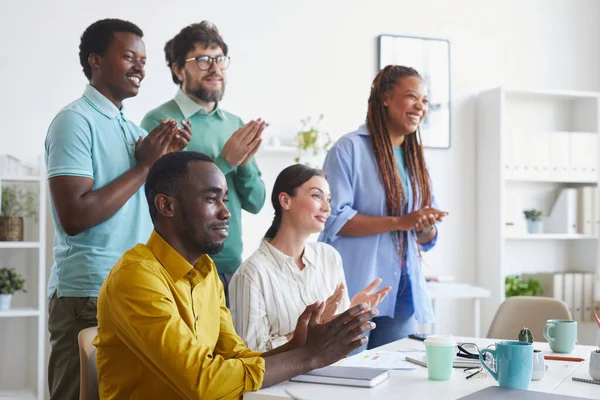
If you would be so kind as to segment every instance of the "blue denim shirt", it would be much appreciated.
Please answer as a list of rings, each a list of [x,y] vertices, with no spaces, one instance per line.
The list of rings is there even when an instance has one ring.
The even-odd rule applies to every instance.
[[[340,138],[328,152],[323,168],[327,174],[331,190],[331,214],[319,239],[335,247],[341,255],[343,263],[350,299],[378,276],[383,279],[382,286],[391,286],[392,290],[378,307],[381,316],[393,317],[401,273],[401,264],[394,246],[391,232],[361,237],[338,236],[340,229],[358,213],[374,216],[383,216],[387,215],[384,187],[381,183],[378,168],[367,128],[364,124],[359,129]],[[407,271],[410,278],[416,320],[421,324],[435,322],[430,300],[428,296],[414,231],[409,231],[406,259]],[[428,251],[436,244],[437,234],[432,241],[420,246],[422,251]],[[408,204],[412,206],[413,193],[410,184],[407,188]]]

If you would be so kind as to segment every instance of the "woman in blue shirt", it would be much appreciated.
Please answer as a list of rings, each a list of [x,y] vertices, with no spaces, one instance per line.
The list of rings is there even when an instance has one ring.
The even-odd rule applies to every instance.
[[[436,225],[448,214],[437,209],[420,139],[419,126],[428,112],[427,90],[420,75],[412,68],[400,66],[388,66],[379,72],[373,83],[369,99],[366,125],[340,138],[328,153],[324,165],[331,188],[331,215],[319,240],[331,244],[341,254],[350,297],[361,290],[365,284],[380,276],[385,284],[393,288],[378,307],[381,314],[373,320],[377,326],[370,334],[368,349],[403,338],[416,331],[416,323],[432,323],[434,319],[430,301],[427,295],[424,276],[421,267],[421,251],[427,251],[435,245],[438,233]]]

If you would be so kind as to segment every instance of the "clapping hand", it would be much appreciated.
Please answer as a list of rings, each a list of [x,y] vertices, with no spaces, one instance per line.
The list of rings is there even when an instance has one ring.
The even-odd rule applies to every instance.
[[[232,167],[245,166],[257,151],[262,141],[262,133],[266,125],[265,121],[258,119],[257,121],[253,120],[238,129],[227,141],[222,149],[221,154]]]
[[[363,303],[367,304],[367,309],[371,309],[376,307],[386,296],[392,288],[391,286],[384,287],[376,292],[371,293],[374,289],[382,283],[382,278],[377,278],[366,287],[360,292],[355,295],[352,299],[350,307]]]
[[[339,283],[336,287],[332,295],[326,300],[324,310],[319,319],[323,322],[327,322],[333,318],[336,315],[338,307],[340,303],[344,293],[345,287],[344,283]]]

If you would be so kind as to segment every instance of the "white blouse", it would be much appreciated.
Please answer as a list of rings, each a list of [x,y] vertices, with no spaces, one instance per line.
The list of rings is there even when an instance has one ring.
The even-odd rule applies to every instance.
[[[297,320],[307,306],[318,301],[325,301],[332,294],[339,283],[346,283],[340,255],[332,246],[324,243],[306,243],[302,259],[306,267],[301,271],[292,258],[284,254],[263,239],[259,249],[250,256],[235,273],[229,285],[230,307],[236,331],[250,349],[257,351],[268,351],[288,342],[285,336],[295,330]],[[350,305],[347,288],[338,307],[337,314],[345,311]]]

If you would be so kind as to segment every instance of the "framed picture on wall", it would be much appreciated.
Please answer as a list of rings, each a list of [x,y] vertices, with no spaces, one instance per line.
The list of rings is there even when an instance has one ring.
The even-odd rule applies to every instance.
[[[446,149],[450,147],[451,139],[450,66],[450,45],[449,40],[406,36],[383,35],[379,37],[379,70],[388,65],[403,65],[416,69],[423,78],[429,94],[429,111],[421,125],[421,135],[423,147]]]

